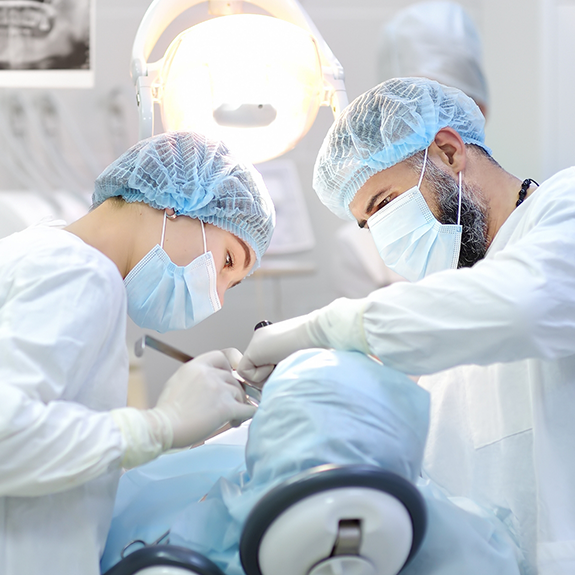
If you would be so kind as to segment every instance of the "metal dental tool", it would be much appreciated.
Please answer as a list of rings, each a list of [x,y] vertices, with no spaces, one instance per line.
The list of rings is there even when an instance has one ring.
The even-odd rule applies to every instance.
[[[135,354],[138,358],[142,356],[146,347],[152,348],[168,356],[185,363],[193,359],[193,357],[167,344],[148,335],[146,335],[135,342]]]
[[[184,363],[193,359],[193,357],[180,350],[149,335],[145,335],[136,341],[134,350],[137,357],[141,357],[147,347],[151,348]],[[256,386],[246,381],[234,370],[232,374],[238,381],[242,387],[247,397],[247,401],[253,406],[258,407],[261,400],[261,390]],[[259,323],[266,325],[263,321]]]

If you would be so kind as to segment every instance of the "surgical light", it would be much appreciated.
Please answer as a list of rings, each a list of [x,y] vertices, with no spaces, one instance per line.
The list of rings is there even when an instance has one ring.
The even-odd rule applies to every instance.
[[[162,58],[156,62],[148,63],[147,59],[161,34],[177,16],[202,0],[155,0],[150,6],[140,25],[134,44],[132,64],[132,76],[136,84],[140,117],[140,138],[153,135],[155,103],[159,105],[164,130],[195,130],[213,138],[222,140],[237,153],[254,163],[262,162],[276,157],[293,148],[311,127],[321,105],[329,105],[335,114],[347,104],[342,69],[313,24],[296,0],[253,0],[252,3],[271,15],[241,13],[242,2],[209,1],[210,12],[217,16],[186,29],[173,40]]]

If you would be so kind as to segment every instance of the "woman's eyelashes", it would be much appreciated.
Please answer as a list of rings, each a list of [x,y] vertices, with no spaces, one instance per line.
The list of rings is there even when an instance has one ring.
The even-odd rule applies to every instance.
[[[230,251],[227,251],[226,254],[225,265],[224,267],[231,269],[235,268],[234,267],[234,260],[233,256]]]

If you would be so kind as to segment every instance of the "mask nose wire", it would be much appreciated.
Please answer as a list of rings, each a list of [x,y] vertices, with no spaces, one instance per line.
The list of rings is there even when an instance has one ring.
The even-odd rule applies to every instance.
[[[461,216],[462,196],[462,171],[460,171],[458,175],[459,177],[459,189],[458,210],[458,214],[457,225],[460,225]]]

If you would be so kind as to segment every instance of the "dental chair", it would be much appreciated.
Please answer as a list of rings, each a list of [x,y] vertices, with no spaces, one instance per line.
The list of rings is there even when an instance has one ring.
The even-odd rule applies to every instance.
[[[405,479],[393,473],[369,465],[352,465],[348,466],[322,465],[303,472],[275,487],[260,500],[247,518],[240,541],[240,559],[247,575],[396,575],[403,569],[420,548],[427,526],[425,503],[418,490]],[[168,545],[155,545],[134,551],[109,570],[106,575],[225,575],[214,563],[202,555],[186,548]]]

